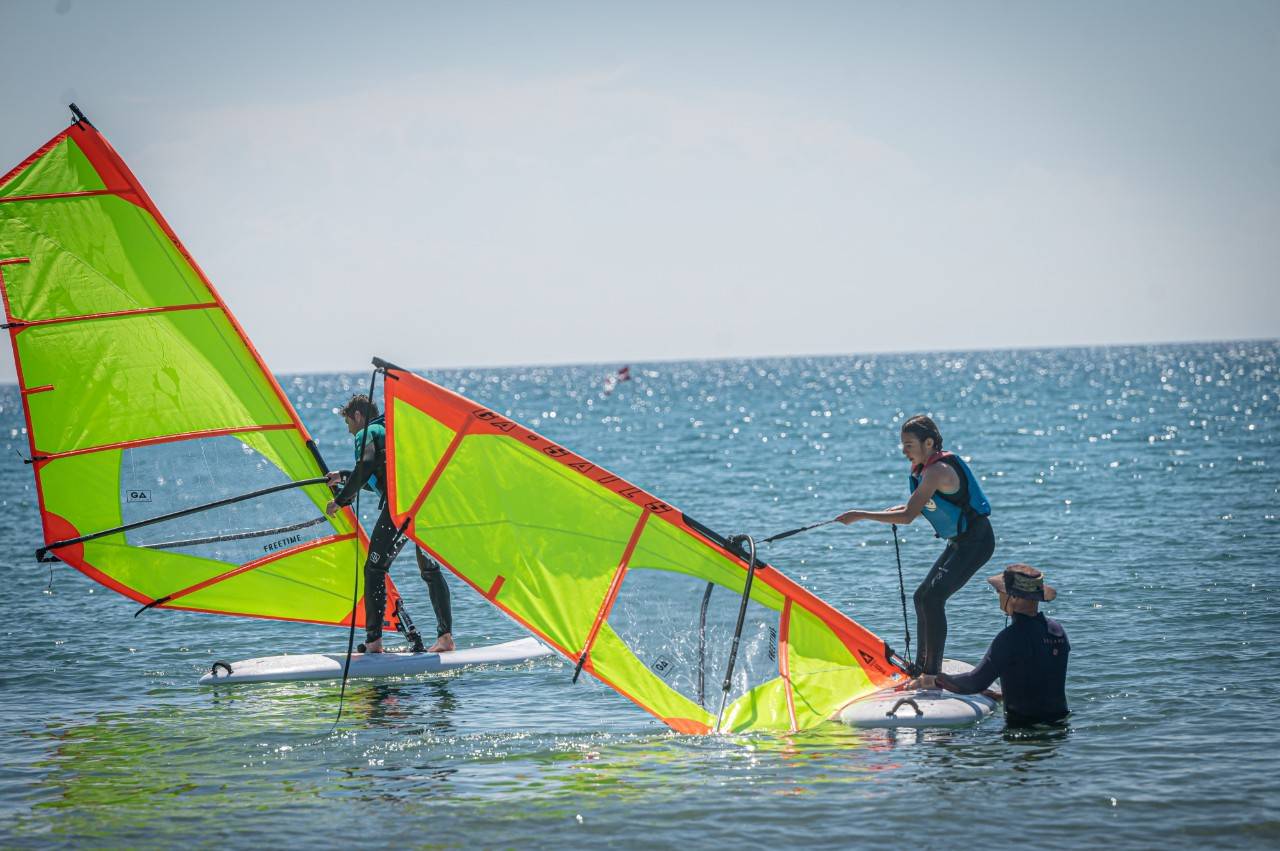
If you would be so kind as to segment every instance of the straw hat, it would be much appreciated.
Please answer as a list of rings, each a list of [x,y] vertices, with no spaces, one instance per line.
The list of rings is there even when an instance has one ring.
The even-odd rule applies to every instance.
[[[1018,563],[1007,566],[1003,573],[992,576],[987,581],[995,590],[1012,598],[1040,601],[1052,601],[1056,596],[1056,590],[1043,582],[1043,572],[1029,565]]]

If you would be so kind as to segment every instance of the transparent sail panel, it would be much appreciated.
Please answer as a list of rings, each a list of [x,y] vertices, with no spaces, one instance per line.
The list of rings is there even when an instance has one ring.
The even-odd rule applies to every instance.
[[[120,477],[122,523],[129,524],[290,483],[290,478],[266,457],[231,435],[130,448],[122,453]],[[128,531],[125,538],[131,546],[172,551],[233,564],[248,563],[333,533],[320,510],[300,488],[290,488]]]
[[[713,712],[718,707],[724,675],[727,667],[741,599],[741,593],[687,574],[655,569],[633,568],[627,572],[617,599],[609,615],[608,624],[642,662],[672,689]],[[747,608],[731,685],[730,701],[778,675],[779,614],[751,600]]]

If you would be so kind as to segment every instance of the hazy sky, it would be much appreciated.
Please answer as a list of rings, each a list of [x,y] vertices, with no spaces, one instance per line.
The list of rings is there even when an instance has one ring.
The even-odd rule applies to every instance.
[[[276,372],[361,369],[373,353],[410,366],[426,367],[1280,337],[1280,2],[508,3],[0,2],[0,174],[65,126],[74,99],[129,163]]]

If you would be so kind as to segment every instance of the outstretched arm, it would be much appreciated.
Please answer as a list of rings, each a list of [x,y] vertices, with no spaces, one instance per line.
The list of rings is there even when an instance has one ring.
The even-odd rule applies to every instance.
[[[935,677],[936,686],[960,694],[975,694],[985,691],[998,678],[1005,667],[1006,652],[1000,636],[996,637],[987,651],[979,665],[966,673],[956,675],[940,674]]]
[[[929,500],[939,488],[942,472],[939,464],[927,469],[920,484],[912,494],[907,504],[894,507],[879,511],[852,510],[838,516],[836,520],[847,525],[860,520],[870,520],[883,523],[899,525],[908,525],[918,517]]]

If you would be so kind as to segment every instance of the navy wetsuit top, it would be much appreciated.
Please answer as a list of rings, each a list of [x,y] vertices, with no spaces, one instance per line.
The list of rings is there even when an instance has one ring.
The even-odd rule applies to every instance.
[[[1031,616],[1014,613],[1011,624],[997,635],[980,664],[964,675],[938,675],[937,682],[943,688],[956,693],[971,694],[982,692],[999,677],[1004,698],[1006,723],[1014,726],[1056,721],[1066,717],[1068,710],[1065,694],[1065,682],[1070,646],[1065,630],[1058,622],[1047,618],[1041,613]]]

